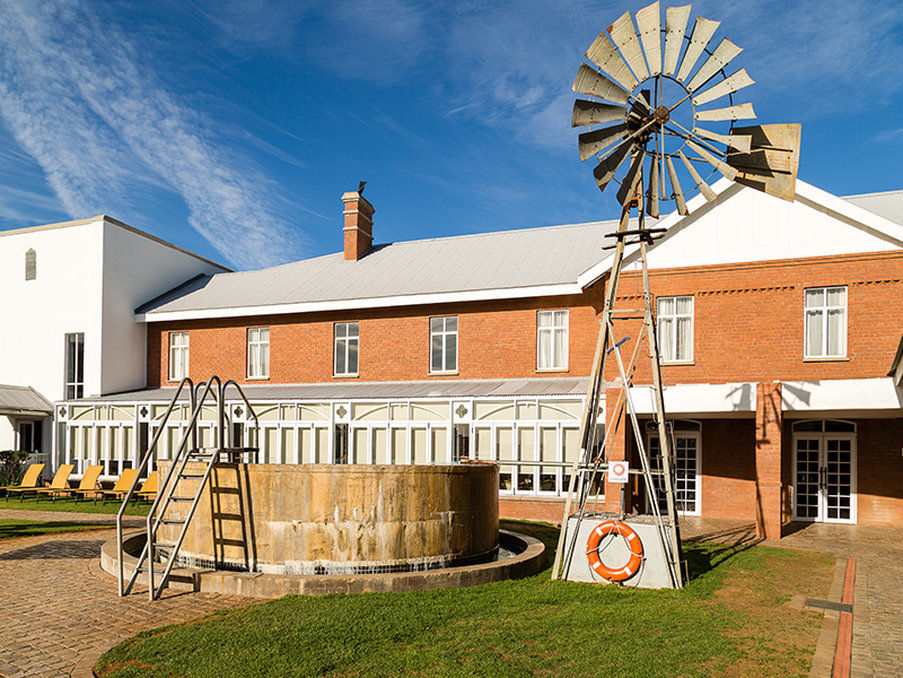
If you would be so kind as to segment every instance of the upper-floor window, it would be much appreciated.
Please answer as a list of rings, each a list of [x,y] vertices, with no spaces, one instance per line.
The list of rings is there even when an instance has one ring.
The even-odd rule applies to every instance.
[[[805,290],[805,358],[815,358],[846,357],[847,316],[847,288],[843,286],[810,288]]]
[[[262,328],[249,328],[247,335],[247,374],[248,378],[269,378],[269,360],[270,356],[269,333],[269,328],[264,327]]]
[[[36,280],[37,271],[36,252],[34,249],[28,249],[25,254],[25,281]]]
[[[66,399],[76,399],[84,397],[84,333],[66,333],[65,338],[65,387]]]
[[[657,330],[660,354],[662,362],[688,362],[693,360],[693,322],[694,300],[692,296],[676,296],[674,297],[660,297],[657,301]]]
[[[458,322],[457,316],[430,318],[430,372],[455,372],[457,368]]]
[[[335,323],[334,330],[334,365],[335,375],[358,375],[359,335],[359,327],[358,322]]]
[[[189,375],[189,332],[169,332],[169,380],[173,381],[183,379]]]
[[[560,370],[568,369],[568,310],[553,310],[551,311],[538,311],[537,316],[537,369]]]

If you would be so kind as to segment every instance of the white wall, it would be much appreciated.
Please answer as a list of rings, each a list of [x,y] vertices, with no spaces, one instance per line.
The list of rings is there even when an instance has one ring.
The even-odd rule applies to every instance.
[[[802,197],[791,203],[765,194],[748,187],[734,185],[724,191],[712,205],[700,207],[672,228],[668,233],[649,253],[649,265],[653,268],[681,267],[804,257],[811,257],[892,250],[900,249],[898,245],[870,233],[860,224],[826,209]]]
[[[4,415],[0,415],[0,451],[13,450],[17,448],[16,431],[14,424],[11,418]]]
[[[102,394],[142,388],[146,385],[146,324],[135,322],[133,317],[135,308],[198,274],[222,272],[224,269],[162,243],[106,221],[103,231],[103,285],[102,330],[103,361],[100,378]]]

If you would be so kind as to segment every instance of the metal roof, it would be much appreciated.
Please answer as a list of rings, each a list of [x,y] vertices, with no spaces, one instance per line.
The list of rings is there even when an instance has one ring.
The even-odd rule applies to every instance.
[[[26,415],[33,414],[48,415],[53,413],[53,405],[32,387],[24,386],[0,385],[0,414],[7,415]]]
[[[260,270],[201,276],[139,307],[135,313],[144,314],[266,306],[297,303],[371,299],[399,296],[521,288],[561,284],[576,284],[577,276],[591,266],[612,255],[601,247],[607,243],[605,235],[617,229],[617,221],[607,221],[505,231],[376,245],[360,260],[346,261],[342,252]]]
[[[847,201],[893,222],[903,226],[903,189],[891,191],[844,196],[843,199]]]
[[[405,382],[358,382],[261,385],[250,385],[241,387],[250,401],[297,400],[313,401],[322,400],[343,400],[491,397],[522,397],[563,395],[584,396],[587,388],[587,377],[551,377],[535,379],[411,381]],[[176,388],[155,388],[82,399],[78,402],[166,402],[172,399]],[[237,394],[230,390],[229,394],[238,398]]]

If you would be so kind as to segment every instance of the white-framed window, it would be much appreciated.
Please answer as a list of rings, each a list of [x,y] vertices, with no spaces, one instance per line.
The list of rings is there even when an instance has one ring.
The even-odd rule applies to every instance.
[[[358,374],[359,332],[359,322],[345,322],[334,324],[334,375],[353,376]]]
[[[84,397],[84,333],[66,333],[65,338],[65,370],[66,380],[65,387],[66,399],[76,399]]]
[[[458,334],[458,320],[456,316],[430,318],[430,373],[457,372]]]
[[[189,332],[169,332],[169,381],[181,380],[189,375]]]
[[[805,338],[804,357],[809,358],[839,358],[846,357],[847,330],[847,288],[843,286],[829,287],[807,288],[804,293],[804,334]]]
[[[689,362],[693,360],[693,330],[694,300],[693,296],[675,296],[657,298],[657,331],[661,361],[666,362]]]
[[[537,311],[537,370],[565,370],[568,366],[568,310],[563,310]]]
[[[269,377],[270,349],[269,327],[260,327],[258,328],[248,328],[247,335],[247,374],[248,378],[264,379]]]

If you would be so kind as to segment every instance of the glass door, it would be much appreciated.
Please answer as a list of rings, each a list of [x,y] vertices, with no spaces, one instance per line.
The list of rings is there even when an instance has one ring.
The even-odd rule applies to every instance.
[[[674,434],[675,480],[675,505],[678,513],[686,515],[696,515],[700,514],[699,488],[700,434],[679,431]],[[653,479],[661,510],[665,511],[667,506],[663,480],[661,449],[658,435],[653,433],[648,435],[648,450]]]
[[[855,497],[855,437],[848,435],[826,435],[798,435],[794,437],[794,486],[795,490],[794,519],[805,521],[850,523],[855,521],[854,501]]]

